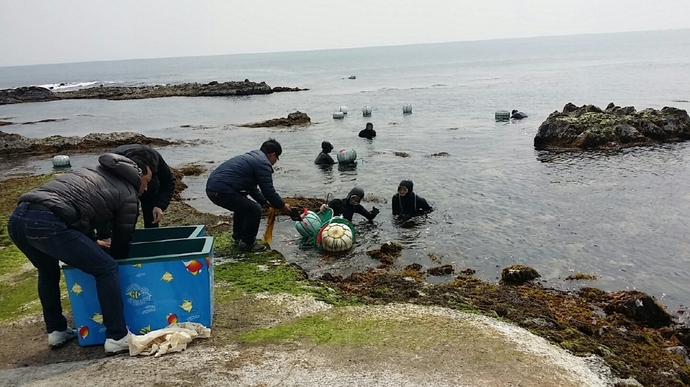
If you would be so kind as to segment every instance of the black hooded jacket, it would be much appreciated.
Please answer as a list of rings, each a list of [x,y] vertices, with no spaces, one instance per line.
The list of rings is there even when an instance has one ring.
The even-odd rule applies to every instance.
[[[158,163],[157,171],[152,171],[153,175],[146,192],[139,198],[143,202],[153,202],[153,207],[157,207],[164,211],[167,209],[173,196],[176,182],[176,178],[160,153],[154,150]],[[127,157],[131,157],[131,151],[144,146],[137,144],[121,145],[111,152],[117,154]]]
[[[393,215],[397,215],[416,216],[425,214],[434,210],[425,199],[413,192],[413,182],[410,180],[402,180],[399,185],[407,188],[408,192],[403,196],[397,193],[392,197],[392,211]]]
[[[346,198],[342,199],[335,199],[328,203],[328,206],[333,209],[335,216],[341,215],[349,221],[352,221],[354,213],[361,214],[369,220],[373,220],[377,214],[373,214],[365,209],[362,205],[354,205],[350,204],[350,199],[354,194],[362,198],[364,197],[364,190],[358,187],[354,187],[348,194]]]
[[[320,152],[314,162],[315,164],[320,165],[328,165],[335,164],[335,162],[329,154],[332,151],[333,147],[330,142],[324,141],[322,144],[322,152]]]
[[[70,227],[88,235],[95,229],[103,227],[113,222],[113,232],[110,253],[116,259],[127,258],[132,235],[138,216],[138,191],[141,179],[141,172],[135,163],[128,158],[115,154],[105,154],[99,157],[99,166],[92,168],[81,168],[57,177],[44,185],[20,196],[19,202],[40,204],[46,207]]]

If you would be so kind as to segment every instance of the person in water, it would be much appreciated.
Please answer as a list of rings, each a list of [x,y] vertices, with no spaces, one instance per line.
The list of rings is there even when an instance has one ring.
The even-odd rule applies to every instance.
[[[517,110],[512,110],[510,118],[513,119],[522,119],[528,117],[526,113],[520,112]]]
[[[329,154],[333,149],[333,145],[327,141],[323,141],[321,144],[322,151],[318,155],[314,162],[317,165],[331,165],[336,163]]]
[[[410,180],[402,180],[399,185],[397,192],[392,199],[392,214],[395,216],[406,216],[410,217],[422,215],[433,211],[433,208],[429,205],[425,199],[413,192],[413,182]]]
[[[368,122],[365,127],[365,129],[361,130],[359,133],[359,137],[364,138],[366,138],[370,140],[376,137],[376,132],[373,128],[373,124],[370,122]]]
[[[341,215],[350,222],[352,220],[354,213],[358,213],[371,221],[377,216],[380,211],[375,207],[372,208],[371,212],[368,211],[359,203],[364,196],[364,190],[358,187],[354,187],[348,194],[346,198],[342,199],[335,199],[328,203],[328,205],[334,212],[335,216]]]

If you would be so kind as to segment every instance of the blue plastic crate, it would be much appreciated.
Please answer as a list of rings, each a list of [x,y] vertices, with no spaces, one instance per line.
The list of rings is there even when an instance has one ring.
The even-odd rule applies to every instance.
[[[121,287],[124,306],[125,321],[130,331],[136,334],[144,334],[151,330],[163,328],[173,322],[198,322],[210,328],[214,312],[213,297],[213,237],[208,237],[133,243],[130,249],[130,258],[118,261]],[[65,266],[64,271],[69,297],[78,334],[79,343],[83,346],[103,344],[105,340],[105,328],[102,323],[102,315],[97,296],[94,278],[78,269]]]

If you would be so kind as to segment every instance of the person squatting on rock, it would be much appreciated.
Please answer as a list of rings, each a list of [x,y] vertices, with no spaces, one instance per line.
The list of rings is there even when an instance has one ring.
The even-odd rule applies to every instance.
[[[376,132],[373,128],[373,124],[370,122],[368,122],[365,127],[365,129],[361,130],[358,135],[359,137],[366,138],[370,140],[376,137]]]
[[[96,167],[81,168],[57,177],[44,185],[20,196],[18,205],[10,217],[8,224],[8,233],[14,243],[38,270],[38,290],[50,346],[57,347],[76,337],[74,329],[68,327],[61,306],[59,261],[81,270],[95,278],[98,299],[101,307],[106,334],[105,353],[117,353],[127,351],[129,335],[125,322],[117,259],[127,258],[131,240],[138,216],[138,197],[145,192],[152,177],[154,160],[134,156],[130,159],[120,155],[107,153],[100,156]],[[89,235],[95,236],[93,230],[112,223],[112,241],[108,254]]]
[[[358,213],[371,221],[377,216],[380,211],[375,207],[372,208],[371,212],[368,211],[359,203],[364,196],[364,190],[358,187],[354,187],[348,194],[346,198],[342,199],[335,199],[329,202],[328,205],[334,211],[334,215],[337,216],[341,215],[349,221],[352,221],[354,213]]]
[[[256,242],[262,211],[261,206],[269,203],[273,207],[281,210],[285,214],[290,214],[293,220],[301,220],[297,209],[292,210],[275,190],[272,179],[273,167],[282,153],[282,146],[274,139],[269,139],[262,144],[260,149],[251,151],[234,157],[224,162],[210,174],[206,186],[206,194],[212,202],[217,205],[233,212],[233,238],[240,249],[247,251],[258,252],[266,250],[266,246]]]
[[[331,165],[336,163],[329,154],[333,149],[333,145],[327,141],[323,141],[321,144],[322,151],[318,155],[314,162],[317,165]]]
[[[433,208],[429,205],[425,199],[413,192],[413,182],[410,180],[402,180],[399,185],[397,191],[398,191],[392,198],[392,214],[395,216],[403,216],[410,217],[422,215],[433,211]]]
[[[159,152],[147,145],[135,144],[130,144],[117,147],[112,152],[129,158],[136,157],[140,157],[146,159],[152,159],[154,163],[152,170],[152,178],[145,193],[139,197],[145,228],[153,228],[158,227],[163,217],[164,212],[168,207],[173,196],[176,182],[176,178],[172,171]],[[108,247],[110,243],[110,238],[111,232],[110,227],[105,227],[98,230],[99,245],[103,247]]]

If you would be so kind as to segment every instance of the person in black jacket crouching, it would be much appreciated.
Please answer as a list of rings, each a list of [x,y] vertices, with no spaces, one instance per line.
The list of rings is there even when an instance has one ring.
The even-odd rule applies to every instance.
[[[141,204],[141,209],[145,228],[151,228],[158,227],[165,211],[169,205],[174,193],[176,178],[172,171],[159,152],[147,145],[135,144],[129,144],[117,147],[111,152],[130,158],[135,157],[150,158],[154,158],[155,162],[152,178],[147,190],[139,199]]]
[[[99,157],[99,165],[92,168],[81,168],[57,177],[44,185],[20,196],[18,205],[10,217],[7,228],[10,238],[38,270],[38,290],[50,346],[57,347],[76,337],[75,330],[67,326],[67,322],[62,313],[60,290],[59,260],[94,277],[106,332],[105,352],[112,353],[128,351],[129,334],[125,324],[118,268],[115,259],[127,258],[132,235],[138,216],[138,196],[145,192],[152,176],[153,161],[134,157],[130,159],[117,154],[105,154]],[[109,256],[89,235],[93,235],[93,230],[110,224],[114,225]]]
[[[301,220],[299,213],[288,206],[276,191],[272,181],[273,167],[282,153],[282,146],[274,139],[269,139],[263,143],[260,149],[248,152],[234,157],[224,162],[211,173],[207,181],[206,190],[207,195],[212,202],[217,205],[233,212],[233,237],[239,248],[246,251],[256,252],[265,251],[267,247],[256,242],[262,211],[261,206],[267,203],[286,214],[290,214],[293,220]]]

